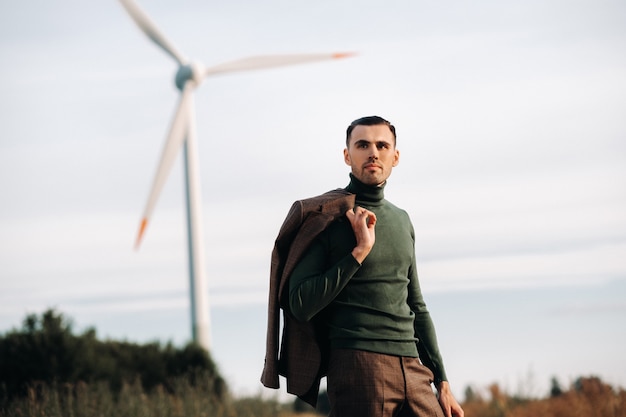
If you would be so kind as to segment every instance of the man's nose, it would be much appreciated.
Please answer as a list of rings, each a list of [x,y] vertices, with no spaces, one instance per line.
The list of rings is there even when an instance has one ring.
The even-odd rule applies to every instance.
[[[376,147],[372,147],[370,157],[368,157],[372,160],[377,160],[379,156],[379,152],[377,148]]]

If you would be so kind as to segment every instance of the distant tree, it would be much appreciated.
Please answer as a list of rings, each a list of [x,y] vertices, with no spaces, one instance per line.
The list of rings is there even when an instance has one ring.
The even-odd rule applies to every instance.
[[[40,319],[34,315],[27,316],[23,323],[22,330],[9,332],[0,341],[0,375],[9,392],[14,392],[22,388],[24,383],[28,381],[36,381],[51,382],[55,380],[71,380],[76,376],[77,368],[74,364],[81,359],[82,350],[78,339],[71,334],[72,323],[53,310],[47,310]]]
[[[474,389],[471,385],[467,385],[465,389],[464,394],[465,399],[463,400],[466,402],[474,402],[482,399],[480,397],[475,391]]]
[[[551,380],[550,397],[557,397],[563,394],[563,391],[557,378],[552,376]]]

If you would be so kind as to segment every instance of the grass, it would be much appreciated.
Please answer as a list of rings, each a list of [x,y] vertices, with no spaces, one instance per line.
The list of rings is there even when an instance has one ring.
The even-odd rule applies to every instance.
[[[233,399],[216,398],[210,385],[192,385],[186,380],[182,378],[173,382],[168,389],[158,386],[149,392],[145,391],[139,381],[124,384],[118,394],[114,394],[107,383],[50,385],[35,383],[28,388],[25,396],[15,399],[0,407],[0,416],[5,417],[159,417],[236,417],[240,416],[261,417],[273,417],[281,414],[286,406],[275,401],[257,398]]]

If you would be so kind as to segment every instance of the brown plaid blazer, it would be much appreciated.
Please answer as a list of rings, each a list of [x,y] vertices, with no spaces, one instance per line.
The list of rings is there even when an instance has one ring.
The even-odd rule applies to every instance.
[[[355,196],[342,189],[337,189],[313,198],[296,201],[292,206],[279,232],[272,252],[269,289],[268,316],[265,363],[261,379],[262,384],[269,388],[279,388],[279,375],[285,376],[287,383],[287,392],[294,394],[315,407],[319,390],[320,379],[327,373],[322,360],[327,345],[316,337],[316,330],[313,322],[298,322],[289,314],[288,301],[288,278],[306,250],[314,239],[334,221],[344,215],[346,211],[353,208],[355,204]],[[283,312],[283,332],[279,350],[280,314],[281,308]]]

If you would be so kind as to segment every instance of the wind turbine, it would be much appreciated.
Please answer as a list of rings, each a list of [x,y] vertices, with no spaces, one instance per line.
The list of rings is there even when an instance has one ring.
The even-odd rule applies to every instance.
[[[161,32],[153,22],[138,6],[134,0],[119,0],[123,6],[142,31],[177,62],[179,67],[175,77],[175,83],[181,94],[165,143],[157,170],[142,217],[135,247],[139,248],[155,205],[179,150],[183,147],[186,195],[188,241],[188,253],[191,307],[192,337],[195,342],[208,351],[211,347],[208,291],[202,234],[203,228],[201,212],[201,201],[194,103],[192,93],[206,77],[221,73],[259,69],[348,57],[350,53],[279,55],[250,57],[205,68],[201,63],[188,60]]]

